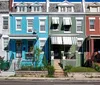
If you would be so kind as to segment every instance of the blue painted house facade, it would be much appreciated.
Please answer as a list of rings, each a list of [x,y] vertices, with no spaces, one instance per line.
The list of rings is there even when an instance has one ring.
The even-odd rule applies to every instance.
[[[34,8],[32,4],[29,7],[27,4],[23,3],[13,3],[15,5],[12,8],[11,12],[10,13],[10,26],[9,43],[9,55],[10,59],[14,58],[14,60],[18,60],[18,58],[21,62],[20,61],[21,66],[24,65],[30,65],[34,64],[35,65],[37,58],[35,56],[36,49],[38,49],[39,55],[37,56],[38,58],[38,66],[43,66],[43,62],[42,62],[44,57],[45,57],[47,61],[48,59],[48,49],[49,51],[48,44],[48,16],[46,15],[41,14],[42,11],[41,6],[43,5],[36,3],[34,4],[36,4]],[[37,13],[39,14],[35,14],[35,10]],[[35,58],[34,62],[32,61],[34,57],[34,60]]]

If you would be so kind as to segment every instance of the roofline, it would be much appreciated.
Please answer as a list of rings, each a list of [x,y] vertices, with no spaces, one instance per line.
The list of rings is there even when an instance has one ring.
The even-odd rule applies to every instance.
[[[86,13],[82,12],[78,12],[74,13],[76,12],[71,13],[63,12],[39,12],[33,13],[35,12],[31,13],[33,12],[22,12],[24,13],[20,12],[9,12],[9,14],[14,14],[14,15],[18,14],[18,15],[22,14],[23,15],[27,14],[32,15],[30,14],[42,15],[40,14],[48,15],[52,15],[56,14],[57,15],[63,14],[66,15],[64,14],[69,15],[67,14],[76,15],[74,14],[81,15],[79,14],[83,15]]]

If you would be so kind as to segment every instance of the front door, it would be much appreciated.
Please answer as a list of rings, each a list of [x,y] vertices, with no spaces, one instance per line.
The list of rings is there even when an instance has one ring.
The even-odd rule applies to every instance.
[[[53,45],[54,57],[54,59],[61,59],[61,52],[60,45]]]
[[[17,58],[21,58],[22,56],[22,41],[21,40],[17,40],[16,43],[16,56]]]

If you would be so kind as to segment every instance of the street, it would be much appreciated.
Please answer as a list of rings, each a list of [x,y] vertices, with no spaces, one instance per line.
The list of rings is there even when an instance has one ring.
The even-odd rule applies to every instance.
[[[68,80],[0,80],[0,85],[100,85],[100,81],[92,81],[94,80],[90,81],[82,81],[84,80],[80,81]]]

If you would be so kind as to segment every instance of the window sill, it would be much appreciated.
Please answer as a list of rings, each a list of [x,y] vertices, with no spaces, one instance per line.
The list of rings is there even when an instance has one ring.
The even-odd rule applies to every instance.
[[[52,31],[60,31],[58,29],[56,30],[53,29]]]
[[[88,31],[95,31],[95,29],[91,29]]]
[[[71,31],[64,31],[64,33],[71,33]]]
[[[39,33],[46,33],[46,31],[39,31]]]
[[[16,31],[21,31],[21,29],[16,29]]]
[[[81,31],[76,31],[76,33],[84,33]]]

